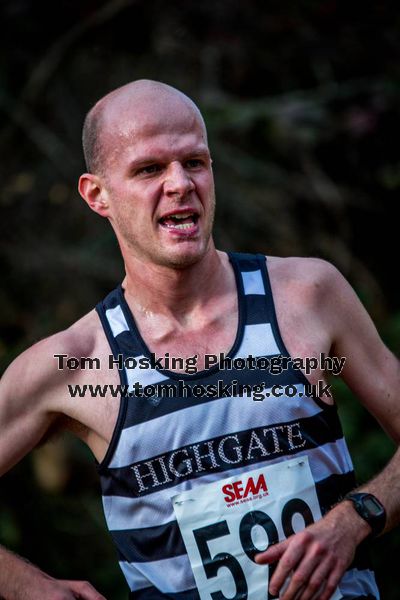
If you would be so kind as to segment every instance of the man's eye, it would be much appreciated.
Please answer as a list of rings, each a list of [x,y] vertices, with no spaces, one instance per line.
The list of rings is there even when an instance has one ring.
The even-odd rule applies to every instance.
[[[152,164],[143,167],[138,170],[138,174],[154,174],[161,170],[161,166],[157,164]]]
[[[199,167],[203,165],[203,161],[200,159],[191,159],[187,161],[186,162],[186,166],[189,168],[195,168]]]

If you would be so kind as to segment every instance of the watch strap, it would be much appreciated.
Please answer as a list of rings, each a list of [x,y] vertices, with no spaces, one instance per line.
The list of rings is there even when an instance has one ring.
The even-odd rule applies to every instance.
[[[346,495],[344,499],[352,502],[356,511],[370,526],[372,531],[368,537],[373,538],[380,534],[384,530],[386,522],[386,512],[384,507],[380,501],[372,494],[364,492],[353,492]]]

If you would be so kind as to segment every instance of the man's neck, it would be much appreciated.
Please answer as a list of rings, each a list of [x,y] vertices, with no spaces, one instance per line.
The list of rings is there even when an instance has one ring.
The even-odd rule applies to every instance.
[[[123,285],[128,300],[136,305],[141,311],[168,315],[172,314],[177,318],[188,314],[209,302],[214,297],[224,292],[230,278],[226,272],[226,257],[212,246],[198,262],[188,267],[179,269],[151,263],[145,263],[135,258],[125,261],[126,275]]]

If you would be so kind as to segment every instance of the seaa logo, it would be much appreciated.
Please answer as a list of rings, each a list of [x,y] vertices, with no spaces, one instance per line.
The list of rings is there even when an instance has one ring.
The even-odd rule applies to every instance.
[[[252,476],[248,478],[247,482],[244,486],[242,480],[234,482],[231,484],[227,484],[222,487],[222,492],[225,494],[224,499],[227,503],[247,498],[250,493],[253,496],[258,495],[262,491],[268,493],[268,489],[265,480],[264,474],[260,474],[256,482],[254,480]]]

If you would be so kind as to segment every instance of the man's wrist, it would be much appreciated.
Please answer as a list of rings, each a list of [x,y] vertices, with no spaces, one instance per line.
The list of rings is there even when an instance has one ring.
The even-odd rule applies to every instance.
[[[0,545],[0,600],[12,600],[20,597],[20,593],[26,593],[34,578],[50,577],[33,564],[28,560],[20,556]]]
[[[370,536],[372,531],[371,527],[355,510],[353,504],[350,500],[344,499],[331,510],[329,514],[333,520],[334,527],[339,527],[346,531],[346,532],[356,545],[358,545]]]
[[[385,508],[378,498],[371,493],[358,491],[359,492],[351,492],[345,496],[345,501],[350,501],[353,506],[354,511],[369,525],[371,531],[370,532],[369,537],[373,538],[379,535],[385,528],[387,517]]]

